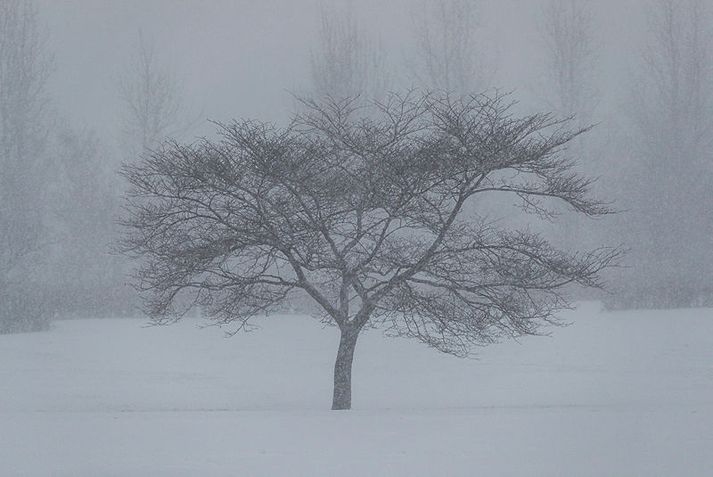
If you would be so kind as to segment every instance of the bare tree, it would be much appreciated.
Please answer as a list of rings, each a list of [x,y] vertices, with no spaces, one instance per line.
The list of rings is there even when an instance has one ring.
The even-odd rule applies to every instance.
[[[711,50],[713,30],[710,26],[711,13],[703,0],[658,0],[650,18],[651,41],[644,53],[645,74],[638,78],[638,86],[635,90],[636,111],[635,119],[646,135],[647,154],[652,158],[661,151],[689,151],[698,157],[711,145],[710,131],[713,126],[713,87],[710,82],[713,77],[713,54]],[[662,136],[657,132],[667,130],[669,134]]]
[[[96,317],[105,316],[115,316],[131,307],[133,303],[128,297],[130,290],[123,286],[128,265],[123,257],[110,253],[110,248],[118,232],[118,226],[115,221],[121,197],[116,181],[116,169],[106,159],[109,155],[93,131],[78,131],[66,125],[55,131],[52,145],[55,179],[52,185],[58,189],[51,194],[56,200],[51,209],[53,220],[50,228],[54,239],[44,252],[48,262],[43,267],[44,287],[48,290],[53,310],[67,315]]]
[[[650,16],[650,39],[643,55],[644,67],[631,89],[633,99],[630,110],[639,141],[640,160],[628,183],[630,207],[637,212],[635,221],[627,227],[643,238],[637,246],[643,279],[649,285],[648,298],[655,299],[673,288],[707,290],[713,277],[710,251],[713,246],[713,221],[710,214],[713,204],[709,187],[713,179],[713,140],[710,132],[713,128],[713,36],[710,7],[703,0],[656,0]],[[690,306],[702,299],[689,291],[677,295],[690,297],[683,303],[674,296],[669,304],[657,302],[657,306]]]
[[[128,196],[124,251],[143,258],[136,285],[146,293],[148,313],[160,324],[177,319],[193,304],[199,304],[219,323],[238,323],[238,329],[249,327],[254,316],[281,308],[295,290],[306,292],[322,310],[322,319],[339,327],[341,334],[334,370],[333,410],[351,407],[351,369],[357,338],[364,327],[383,325],[389,334],[416,338],[435,349],[460,356],[503,337],[535,334],[542,324],[558,322],[553,313],[568,304],[560,289],[570,283],[599,287],[597,273],[617,258],[617,250],[603,249],[572,255],[555,250],[541,237],[526,230],[506,230],[476,214],[464,215],[465,204],[482,195],[505,194],[518,198],[525,209],[547,215],[549,199],[563,201],[582,214],[597,216],[608,213],[608,208],[587,195],[590,181],[571,172],[571,163],[558,154],[580,131],[568,131],[565,123],[541,114],[515,119],[508,97],[473,96],[455,99],[445,94],[404,95],[390,95],[385,102],[366,105],[356,100],[306,102],[307,110],[285,128],[248,121],[221,126],[222,139],[189,145],[170,143],[137,164],[126,165],[124,174],[132,186]]]
[[[125,152],[129,157],[136,157],[140,154],[155,147],[168,137],[183,133],[187,128],[183,117],[184,111],[181,99],[180,88],[174,74],[158,61],[154,45],[146,40],[141,32],[139,32],[138,45],[135,56],[120,79],[120,94],[125,107],[123,118],[123,144]]]
[[[317,97],[345,98],[361,94],[373,97],[383,95],[387,88],[386,64],[384,60],[384,51],[371,41],[359,24],[350,3],[343,10],[333,6],[321,5],[317,44],[311,55],[312,94]]]
[[[546,80],[543,89],[544,96],[553,109],[562,116],[577,116],[581,124],[587,124],[596,105],[597,90],[594,81],[594,67],[596,59],[593,45],[594,24],[589,0],[549,0],[543,11],[543,19],[540,30],[546,47]]]
[[[183,103],[181,86],[174,72],[161,62],[156,52],[155,44],[149,40],[139,30],[137,46],[134,54],[119,79],[119,92],[123,105],[122,118],[122,128],[120,138],[121,153],[128,162],[135,161],[170,137],[183,137],[190,129],[191,123],[187,118],[188,114]],[[111,291],[107,290],[100,293],[104,296],[113,295],[102,303],[113,307],[111,312],[126,312],[127,306],[119,307],[121,302],[133,305],[120,284],[124,281],[129,271],[128,260],[120,260],[116,255],[108,256],[102,253],[101,260],[111,264],[102,277],[104,284],[111,286]],[[119,213],[118,209],[125,184],[116,183],[109,189],[114,195],[109,203],[103,205],[113,207],[110,214],[112,221]],[[116,233],[113,222],[107,230]],[[93,284],[98,285],[101,281],[97,280]]]
[[[38,294],[26,289],[28,255],[37,251],[44,242],[41,183],[46,171],[45,141],[48,131],[46,118],[47,106],[46,84],[51,68],[51,57],[47,53],[45,36],[39,25],[37,10],[33,2],[21,0],[0,0],[0,170],[0,280],[0,331],[19,331],[44,327],[46,322],[36,305],[40,299],[32,300],[30,296]]]
[[[414,15],[414,26],[415,45],[411,66],[414,75],[421,87],[443,90],[458,94],[466,94],[483,91],[488,88],[489,74],[482,53],[482,46],[478,44],[477,35],[479,24],[479,2],[475,0],[437,0],[418,3]]]
[[[543,9],[540,25],[540,33],[544,44],[545,62],[544,80],[540,86],[540,94],[550,108],[562,117],[573,117],[580,127],[590,124],[597,100],[595,81],[594,23],[589,0],[548,0]],[[576,214],[566,213],[556,231],[561,243],[568,246],[574,246],[581,241],[584,235],[591,235],[592,230],[584,230],[582,222]],[[581,139],[574,142],[570,148],[570,153],[582,157],[591,151]]]

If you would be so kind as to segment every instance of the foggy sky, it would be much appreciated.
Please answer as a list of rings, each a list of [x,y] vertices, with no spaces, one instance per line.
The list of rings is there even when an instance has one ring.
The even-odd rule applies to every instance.
[[[77,126],[96,129],[104,137],[115,135],[120,109],[117,88],[118,78],[136,47],[139,30],[156,45],[159,60],[173,70],[183,87],[183,100],[197,119],[225,120],[247,117],[265,120],[282,120],[290,109],[291,99],[288,90],[299,94],[308,86],[310,49],[314,47],[320,4],[330,3],[308,0],[41,0],[39,9],[47,28],[55,60],[55,71],[50,82],[54,105]],[[496,69],[495,85],[515,92],[518,98],[525,100],[532,96],[540,73],[541,43],[537,31],[538,15],[542,2],[534,0],[488,0],[483,2],[481,25],[482,54]],[[605,93],[600,101],[617,104],[623,76],[640,51],[648,1],[638,0],[605,0],[594,2],[600,82]],[[412,44],[412,11],[419,2],[404,0],[363,0],[354,3],[361,25],[384,45],[390,68],[400,73],[404,68],[404,58]],[[205,134],[209,129],[203,120],[194,134]]]

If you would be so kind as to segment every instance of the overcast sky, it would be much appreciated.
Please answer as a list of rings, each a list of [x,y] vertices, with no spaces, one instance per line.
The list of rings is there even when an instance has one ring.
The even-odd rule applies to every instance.
[[[103,134],[115,129],[118,115],[118,78],[136,47],[139,30],[155,44],[160,60],[174,70],[184,89],[184,100],[197,117],[224,120],[239,117],[281,120],[292,104],[288,91],[300,92],[308,86],[310,49],[314,47],[320,4],[317,0],[43,0],[38,4],[47,27],[57,64],[52,81],[55,105],[79,126],[97,128]],[[483,53],[497,69],[496,81],[501,88],[514,89],[521,99],[532,95],[539,69],[537,22],[541,0],[486,0],[481,13]],[[640,36],[647,0],[598,0],[594,4],[598,26],[601,78],[609,95],[615,95],[622,73],[641,46]],[[386,47],[390,68],[400,70],[411,45],[412,12],[420,2],[404,0],[362,0],[354,4],[363,27],[374,35]]]

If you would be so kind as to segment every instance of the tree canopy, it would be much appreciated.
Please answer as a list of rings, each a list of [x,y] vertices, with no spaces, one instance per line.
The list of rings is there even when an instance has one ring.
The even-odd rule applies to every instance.
[[[510,194],[529,212],[550,217],[548,202],[555,199],[588,216],[609,214],[609,207],[589,195],[591,180],[577,175],[560,151],[583,130],[568,130],[568,123],[543,113],[517,118],[508,95],[452,97],[445,93],[392,94],[379,103],[353,99],[304,100],[306,108],[284,128],[249,120],[219,125],[220,140],[205,139],[193,144],[167,143],[138,163],[125,166],[124,174],[131,184],[127,202],[125,250],[143,258],[136,282],[147,294],[147,310],[159,322],[172,321],[196,303],[219,323],[235,322],[245,328],[256,315],[280,309],[296,289],[306,293],[319,305],[323,318],[339,326],[343,337],[353,336],[351,348],[364,325],[383,325],[392,334],[414,337],[439,350],[459,356],[502,337],[536,333],[540,325],[555,322],[554,313],[568,304],[561,289],[570,283],[599,287],[598,272],[618,258],[617,249],[602,249],[572,254],[554,249],[543,237],[526,229],[509,229],[465,207],[483,194]]]

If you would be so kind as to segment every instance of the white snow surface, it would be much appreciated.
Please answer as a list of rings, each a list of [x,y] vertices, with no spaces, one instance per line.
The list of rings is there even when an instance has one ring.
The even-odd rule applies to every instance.
[[[263,319],[260,330],[226,339],[223,330],[189,319],[168,327],[148,327],[142,319],[60,321],[47,333],[0,336],[0,476],[529,476],[713,476],[713,309],[603,313],[591,302],[563,315],[571,326],[551,329],[551,337],[531,337],[483,348],[476,359],[460,359],[443,355],[411,340],[386,338],[374,329],[362,336],[356,348],[352,412],[330,412],[332,367],[338,338],[336,331],[304,316],[280,316]]]

